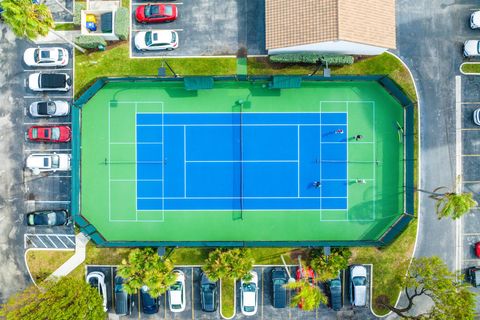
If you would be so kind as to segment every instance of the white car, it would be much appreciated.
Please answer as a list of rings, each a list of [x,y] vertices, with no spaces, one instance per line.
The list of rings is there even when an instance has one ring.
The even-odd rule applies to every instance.
[[[480,11],[476,11],[472,13],[470,17],[470,25],[471,29],[476,29],[480,28]]]
[[[86,282],[90,284],[92,287],[97,289],[103,300],[103,303],[104,311],[108,311],[107,304],[107,292],[105,282],[105,276],[102,272],[94,271],[95,272],[91,272],[87,275]]]
[[[169,308],[171,312],[181,312],[185,310],[185,276],[183,272],[179,270],[174,270],[172,274],[175,274],[177,278],[176,283],[171,286],[168,290]]]
[[[142,32],[138,32],[135,36],[134,42],[137,49],[141,51],[164,50],[172,50],[178,47],[178,35],[176,31],[170,30],[152,30],[150,31]]]
[[[479,108],[475,110],[473,114],[473,119],[474,123],[478,126],[480,126],[480,108]]]
[[[31,170],[35,174],[39,174],[43,172],[69,171],[71,168],[70,159],[71,161],[71,154],[63,154],[51,153],[49,154],[32,154],[27,157],[26,163],[26,167]]]
[[[31,103],[29,107],[29,112],[32,117],[50,117],[65,116],[69,114],[70,106],[67,101],[54,101],[48,100],[50,101],[40,101]]]
[[[69,55],[68,51],[64,48],[58,47],[38,47],[36,48],[29,48],[25,50],[23,58],[26,65],[32,67],[65,67],[68,63],[69,59]]]
[[[65,73],[34,73],[29,75],[28,82],[28,86],[30,90],[35,91],[61,91],[66,92],[70,90],[72,83],[71,79],[69,75]]]
[[[466,40],[464,44],[464,56],[467,57],[471,57],[480,56],[480,41],[478,40]]]
[[[250,273],[251,277],[250,281],[241,280],[240,290],[241,292],[241,312],[246,316],[250,316],[255,315],[257,311],[258,299],[258,277],[257,272],[251,271]]]
[[[350,266],[350,302],[353,306],[362,307],[366,305],[367,289],[367,271],[365,267],[361,265]]]

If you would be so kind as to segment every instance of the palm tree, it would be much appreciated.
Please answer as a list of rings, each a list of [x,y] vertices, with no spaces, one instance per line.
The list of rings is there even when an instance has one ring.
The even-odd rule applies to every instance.
[[[439,219],[450,217],[454,220],[459,218],[468,212],[479,204],[473,199],[473,194],[466,192],[461,193],[451,192],[438,192],[442,189],[445,189],[445,187],[439,187],[432,192],[425,190],[416,188],[415,190],[429,194],[431,198],[437,201],[436,206],[436,212]]]
[[[43,3],[36,5],[30,0],[2,0],[2,6],[3,10],[2,17],[4,21],[18,37],[25,38],[32,40],[37,38],[39,36],[44,36],[48,34],[49,30],[54,27],[54,20],[50,11],[47,5]]]
[[[328,299],[324,293],[320,289],[317,285],[313,285],[309,283],[307,279],[302,279],[296,282],[290,282],[285,285],[286,288],[292,290],[297,290],[297,292],[291,299],[291,306],[294,307],[301,304],[301,308],[306,311],[310,311],[314,310],[319,307],[320,304],[328,304]]]

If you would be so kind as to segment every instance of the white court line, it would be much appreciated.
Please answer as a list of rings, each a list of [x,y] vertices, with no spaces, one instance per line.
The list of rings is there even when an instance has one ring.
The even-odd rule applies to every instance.
[[[241,197],[232,197],[228,196],[224,197],[201,197],[191,196],[185,199],[190,200],[215,200],[236,199],[234,200],[243,199],[298,199],[297,195],[289,197],[283,196],[273,197],[275,196],[267,197],[263,196],[253,197],[249,197],[245,196]],[[158,200],[162,199],[175,200],[184,200],[184,197],[138,197],[138,199],[145,200]],[[322,197],[304,196],[299,199],[344,199],[348,197]],[[230,209],[225,209],[223,210],[227,211]],[[251,209],[254,211],[256,209]],[[143,211],[142,209],[138,211]]]
[[[186,174],[187,176],[186,163],[187,163],[186,156],[186,126],[184,126],[184,198],[188,197],[187,196],[187,181]]]
[[[300,197],[300,126],[297,126],[297,197]]]
[[[296,160],[186,160],[186,163],[297,163],[300,161]]]
[[[161,142],[136,142],[138,143],[132,142],[112,142],[109,144],[118,145],[128,145],[139,144],[143,144],[148,145],[146,144],[151,144],[158,145],[163,143]]]
[[[137,222],[138,220],[138,185],[137,187],[138,181],[137,172],[138,168],[137,165],[138,161],[137,148],[137,143],[136,145],[137,139],[137,103],[135,103],[135,116],[134,114],[135,120],[135,132],[134,130],[135,135],[134,139],[135,145],[134,151],[135,155],[135,181],[136,179],[135,186],[135,193],[136,197],[135,202],[135,209],[136,207],[135,216]],[[163,163],[163,158],[162,161]]]
[[[376,169],[375,164],[377,160],[376,155],[376,147],[375,149],[376,143],[376,129],[375,131],[376,125],[376,119],[375,114],[376,106],[374,101],[373,104],[373,143],[374,141],[373,156],[374,161],[372,164],[374,176],[373,177],[373,188],[374,192],[373,207],[373,220],[377,219],[376,218],[376,198],[377,194],[376,183]]]
[[[111,208],[112,204],[111,199],[111,167],[112,166],[108,165],[108,197],[109,201],[108,205],[109,215],[109,220],[111,220]],[[111,161],[111,137],[110,130],[111,132],[110,121],[110,116],[111,102],[110,100],[108,107],[108,143],[109,141],[108,148],[108,161]]]
[[[168,127],[181,127],[185,126],[190,127],[237,127],[241,124],[229,124],[227,123],[223,124],[219,124],[215,123],[211,124],[205,123],[207,124],[191,124],[187,125],[183,124],[168,124],[163,126]],[[299,124],[293,124],[271,123],[259,123],[257,124],[242,124],[242,127],[267,127],[271,126],[276,127],[295,127],[299,126]],[[138,127],[162,127],[162,124],[139,124]],[[320,125],[316,124],[300,124],[303,127],[313,126],[316,127]],[[324,126],[341,126],[346,124],[325,124]]]
[[[320,160],[322,157],[322,126],[321,128],[322,120],[322,103],[320,100],[319,107],[319,150],[320,156],[319,154]],[[319,209],[320,221],[323,221],[322,199],[320,196],[319,201]],[[319,167],[319,180],[321,183],[322,179],[322,165],[320,162]],[[322,194],[322,190],[319,190],[320,194],[321,196]]]
[[[348,163],[349,159],[349,146],[348,142],[349,132],[348,134],[349,126],[349,103],[347,100],[346,105],[346,111],[347,109],[346,116],[346,162],[347,160],[346,169],[346,176],[348,182],[349,176],[349,167]],[[346,204],[347,212],[347,220],[348,222],[349,214],[348,216],[349,210],[348,211],[349,205],[349,196],[348,198],[349,192],[349,183],[346,184],[347,200],[347,206]]]
[[[165,177],[165,150],[163,142],[162,145],[162,212],[162,220],[166,219],[165,218],[165,213],[164,215],[165,207],[165,185],[164,181]],[[165,140],[165,134],[164,130],[165,126],[164,127],[165,122],[164,115],[164,104],[163,102],[161,103],[162,109],[162,136],[162,142],[166,141]]]
[[[111,182],[141,182],[158,181],[163,181],[163,179],[112,179]]]

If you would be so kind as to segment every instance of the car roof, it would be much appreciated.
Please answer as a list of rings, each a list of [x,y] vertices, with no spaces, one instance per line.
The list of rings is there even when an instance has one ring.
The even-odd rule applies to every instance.
[[[182,304],[182,291],[172,291],[171,289],[170,294],[170,300],[171,304]]]
[[[243,293],[244,301],[244,305],[247,306],[255,306],[256,302],[256,292],[245,292]]]
[[[153,30],[152,33],[152,42],[155,43],[170,43],[172,39],[172,31],[170,30]]]

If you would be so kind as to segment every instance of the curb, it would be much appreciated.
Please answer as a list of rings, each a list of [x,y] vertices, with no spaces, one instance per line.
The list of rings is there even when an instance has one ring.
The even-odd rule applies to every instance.
[[[236,280],[233,280],[234,294],[234,304],[233,315],[230,317],[225,317],[222,312],[222,279],[220,279],[220,286],[219,284],[220,290],[220,310],[220,314],[223,319],[228,319],[226,320],[233,319],[236,315],[236,299],[237,301],[236,292]]]
[[[465,65],[480,65],[480,62],[464,62],[460,65],[459,69],[460,73],[464,75],[480,75],[480,72],[477,73],[473,72],[466,72],[462,71],[462,67]]]

